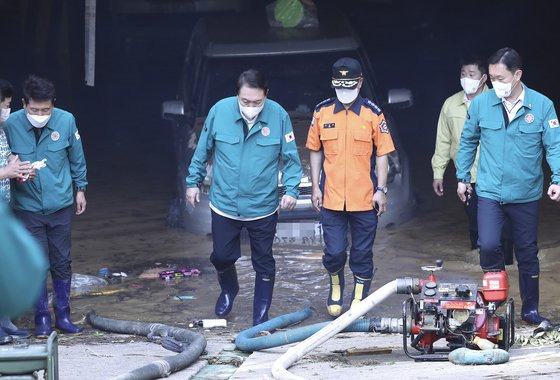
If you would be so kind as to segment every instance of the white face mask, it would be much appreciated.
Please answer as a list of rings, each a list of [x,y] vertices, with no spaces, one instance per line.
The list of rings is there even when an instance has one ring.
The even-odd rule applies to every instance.
[[[261,112],[264,107],[264,103],[260,106],[254,107],[244,106],[239,103],[239,107],[241,112],[248,120],[252,120]]]
[[[492,85],[498,98],[506,98],[510,96],[513,89],[512,86],[512,82],[506,83],[504,83],[496,81],[492,81]]]
[[[11,110],[10,108],[3,108],[5,109],[0,109],[0,122],[4,122],[9,118]]]
[[[460,82],[462,87],[464,91],[467,95],[471,95],[475,93],[479,89],[480,85],[480,78],[479,80],[466,77],[460,79]]]
[[[358,97],[359,93],[359,88],[357,87],[353,89],[349,89],[339,88],[335,89],[338,100],[343,104],[349,104],[353,102]]]
[[[51,116],[50,114],[48,115],[30,115],[30,114],[26,112],[26,115],[30,123],[36,128],[43,128],[48,122]]]

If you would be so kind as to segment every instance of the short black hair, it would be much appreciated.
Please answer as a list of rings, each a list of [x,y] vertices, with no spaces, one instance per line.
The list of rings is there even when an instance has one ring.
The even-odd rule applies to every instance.
[[[6,98],[10,98],[13,97],[13,87],[10,82],[4,79],[0,79],[0,102],[3,102]]]
[[[484,63],[482,59],[475,55],[467,55],[460,60],[460,66],[461,70],[464,66],[471,65],[476,65],[479,69],[482,75],[487,74],[488,72],[487,67]]]
[[[32,99],[36,101],[45,101],[50,100],[54,102],[55,98],[55,88],[53,83],[49,80],[45,78],[40,77],[36,75],[31,75],[23,82],[23,97],[26,104],[29,103],[29,99]]]
[[[264,74],[262,71],[255,69],[250,69],[241,73],[238,79],[237,84],[237,93],[238,95],[240,90],[244,85],[250,88],[262,89],[267,95],[268,91],[268,84]]]
[[[522,69],[522,61],[521,57],[517,51],[512,48],[505,47],[500,49],[490,56],[488,60],[488,65],[495,64],[504,64],[510,72],[514,72]]]

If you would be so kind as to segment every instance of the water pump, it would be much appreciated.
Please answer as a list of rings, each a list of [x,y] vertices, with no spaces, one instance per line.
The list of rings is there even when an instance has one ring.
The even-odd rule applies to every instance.
[[[407,356],[418,361],[448,360],[448,352],[461,347],[474,349],[501,348],[507,351],[514,342],[514,303],[512,298],[508,298],[508,279],[506,271],[488,272],[484,273],[482,287],[474,283],[460,282],[439,282],[434,273],[442,269],[443,260],[437,260],[435,266],[425,266],[421,269],[430,273],[426,280],[408,278],[406,283],[402,282],[396,292],[400,294],[407,294],[411,295],[403,304],[402,330],[403,334],[403,349]],[[447,346],[435,347],[433,343],[444,338],[447,342]],[[418,352],[410,352],[409,347],[414,349]],[[503,312],[499,315],[498,308]]]

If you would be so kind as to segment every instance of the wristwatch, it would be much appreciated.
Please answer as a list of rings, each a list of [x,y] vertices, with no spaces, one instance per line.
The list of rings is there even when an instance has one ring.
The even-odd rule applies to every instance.
[[[470,180],[464,179],[458,179],[458,182],[466,184],[470,184]]]
[[[86,188],[84,187],[77,187],[76,190],[78,192],[85,192],[86,190]]]
[[[554,181],[550,182],[550,185],[558,185],[558,182],[557,181]]]
[[[387,186],[380,187],[382,186],[377,186],[376,189],[376,191],[380,191],[384,193],[385,194],[387,194],[388,189]]]

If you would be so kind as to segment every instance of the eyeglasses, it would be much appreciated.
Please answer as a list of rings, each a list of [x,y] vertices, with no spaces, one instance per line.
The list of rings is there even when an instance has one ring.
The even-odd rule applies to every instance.
[[[340,87],[347,88],[351,88],[355,87],[358,83],[358,80],[356,79],[352,79],[348,80],[346,79],[342,80],[336,79],[332,79],[332,83],[331,81],[332,86],[336,88]]]

